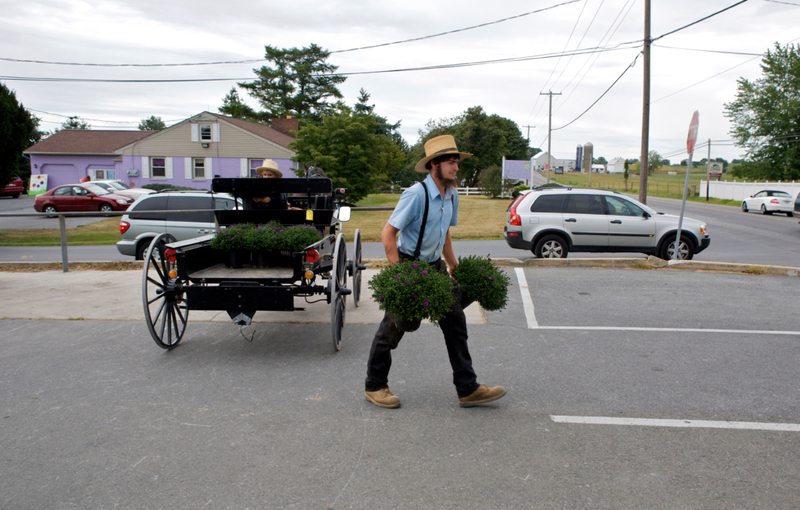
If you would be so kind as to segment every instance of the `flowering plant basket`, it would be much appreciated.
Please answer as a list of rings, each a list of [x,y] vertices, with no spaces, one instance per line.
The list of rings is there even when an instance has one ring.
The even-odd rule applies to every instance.
[[[211,241],[211,248],[228,252],[236,250],[244,250],[254,252],[276,252],[281,251],[294,252],[299,251],[323,239],[323,234],[313,225],[296,225],[285,227],[275,221],[264,224],[243,223],[231,225],[219,230]]]
[[[471,302],[478,301],[483,309],[491,311],[501,310],[506,307],[508,295],[507,288],[510,284],[510,279],[503,270],[499,269],[494,265],[489,257],[470,256],[466,257],[459,257],[459,262],[454,271],[454,277],[459,283],[464,299]]]
[[[380,309],[395,315],[401,320],[410,321],[428,319],[436,326],[453,305],[453,284],[449,275],[435,269],[427,263],[419,261],[402,261],[383,269],[370,280],[369,286],[373,291],[373,298],[379,305]]]

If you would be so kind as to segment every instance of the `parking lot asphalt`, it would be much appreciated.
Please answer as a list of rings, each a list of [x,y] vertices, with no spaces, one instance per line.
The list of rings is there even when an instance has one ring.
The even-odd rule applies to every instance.
[[[139,272],[0,273],[2,316],[17,318],[0,320],[0,442],[3,446],[0,498],[5,508],[410,508],[433,509],[624,508],[794,508],[800,495],[800,371],[800,319],[796,306],[798,278],[690,271],[521,267],[511,269],[510,305],[502,312],[483,312],[469,326],[471,351],[480,382],[505,385],[507,397],[485,407],[459,409],[440,332],[430,324],[405,337],[396,351],[389,384],[404,404],[397,410],[380,409],[363,400],[363,379],[375,323],[348,304],[342,351],[333,352],[327,320],[300,324],[294,321],[258,322],[251,342],[230,322],[191,315],[183,342],[172,351],[163,351],[151,340],[141,315]],[[21,281],[29,281],[30,293],[20,296]],[[365,284],[363,309],[369,308]]]

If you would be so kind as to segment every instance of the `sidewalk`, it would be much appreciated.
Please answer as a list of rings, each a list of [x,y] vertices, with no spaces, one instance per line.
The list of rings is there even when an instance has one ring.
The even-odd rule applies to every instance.
[[[94,320],[143,321],[142,270],[118,271],[88,271],[76,271],[0,272],[0,287],[2,294],[0,301],[0,319]],[[305,307],[304,311],[284,312],[258,311],[253,319],[253,323],[330,323],[331,306],[324,301],[307,305],[301,298],[295,298],[295,307]],[[362,272],[361,299],[357,308],[351,296],[347,296],[345,324],[379,324],[383,317],[383,313],[372,299],[368,283],[378,270],[368,269]],[[190,311],[190,321],[217,322],[232,322],[226,311]],[[486,322],[484,313],[477,303],[465,310],[468,324],[482,324]],[[348,277],[348,284],[352,285],[352,279]],[[311,300],[317,300],[322,296],[315,296]]]

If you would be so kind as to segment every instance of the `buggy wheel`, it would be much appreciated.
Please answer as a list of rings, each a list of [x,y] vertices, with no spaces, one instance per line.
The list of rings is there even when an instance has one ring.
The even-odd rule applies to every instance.
[[[354,254],[353,258],[349,260],[348,269],[349,274],[352,278],[352,292],[354,304],[357,308],[359,306],[361,287],[361,272],[366,268],[362,263],[362,255],[360,230],[356,228],[354,236]]]
[[[336,240],[333,257],[333,262],[329,284],[330,293],[332,338],[334,347],[337,351],[341,349],[342,333],[345,321],[346,299],[346,295],[350,291],[346,288],[347,282],[347,263],[345,239],[343,234],[339,233]]]
[[[178,276],[170,276],[170,270],[176,270],[176,265],[174,261],[170,262],[165,254],[167,244],[176,241],[175,237],[170,234],[159,234],[151,243],[145,255],[142,282],[142,291],[144,315],[150,333],[156,344],[163,349],[171,349],[178,345],[184,333],[188,319],[188,307],[184,300],[183,283]]]

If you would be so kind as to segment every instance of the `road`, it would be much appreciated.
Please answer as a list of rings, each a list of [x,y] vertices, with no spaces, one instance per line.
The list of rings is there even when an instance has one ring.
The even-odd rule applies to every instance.
[[[687,202],[685,216],[705,221],[709,224],[712,240],[709,248],[696,256],[696,260],[705,261],[787,266],[796,267],[800,262],[800,225],[797,218],[789,218],[784,215],[763,216],[757,213],[743,213],[736,207],[691,202]],[[503,241],[460,241],[455,243],[456,255],[489,254],[497,258],[516,258],[524,260],[534,257],[531,252],[511,248]],[[29,261],[61,261],[61,247],[0,247],[0,262]],[[132,260],[117,251],[115,246],[73,246],[68,249],[70,261]],[[679,215],[681,204],[679,200],[648,197],[648,205],[661,212]],[[364,243],[362,247],[364,258],[386,258],[381,243]],[[604,254],[582,253],[570,253],[569,258],[615,257],[647,257],[641,254],[619,253]],[[32,201],[32,197],[25,196],[15,200],[0,200],[0,212],[11,212],[6,207],[24,207],[24,200]],[[35,222],[40,226],[27,228],[58,228],[58,219],[34,218],[24,220]],[[105,218],[75,218],[67,221],[83,224],[104,219]],[[17,224],[17,218],[3,218],[0,229],[9,228],[8,224]]]
[[[0,320],[0,371],[2,375],[0,442],[4,448],[0,495],[6,508],[302,508],[355,509],[708,508],[795,508],[800,497],[800,371],[800,317],[790,296],[796,295],[797,278],[669,271],[522,268],[510,271],[513,285],[507,310],[486,313],[486,323],[469,325],[471,350],[480,382],[505,385],[508,396],[484,408],[458,408],[440,330],[428,324],[404,338],[395,354],[389,385],[403,401],[400,410],[379,409],[362,397],[365,365],[376,323],[347,323],[341,352],[332,352],[329,324],[292,324],[293,312],[281,323],[257,325],[252,343],[232,324],[189,319],[185,340],[174,351],[162,351],[151,341],[143,320]],[[56,293],[70,275],[52,271],[49,284]],[[93,313],[104,308],[82,289],[80,296]],[[758,316],[743,312],[742,297],[758,305]],[[48,307],[47,295],[41,295],[38,306]]]

